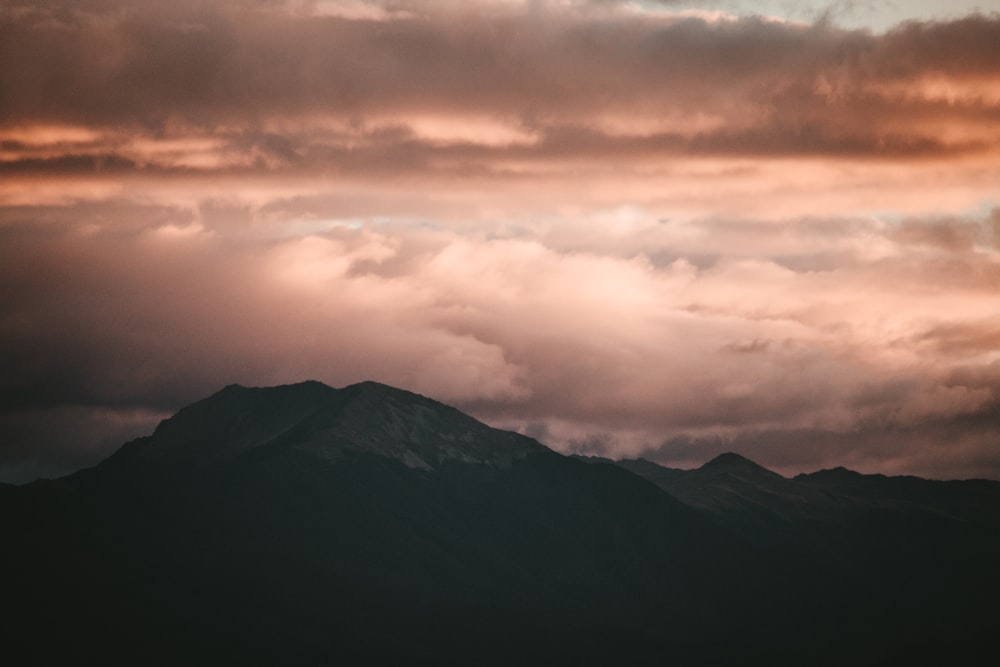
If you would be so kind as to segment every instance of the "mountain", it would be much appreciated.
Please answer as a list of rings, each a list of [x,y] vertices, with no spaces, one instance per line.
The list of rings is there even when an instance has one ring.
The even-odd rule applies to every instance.
[[[52,664],[69,660],[110,664],[522,664],[840,665],[904,659],[920,639],[944,648],[997,626],[998,483],[944,483],[824,472],[789,480],[737,455],[723,455],[695,471],[670,470],[647,461],[586,460],[563,456],[524,436],[494,429],[452,408],[417,394],[370,382],[339,389],[308,382],[266,389],[231,386],[182,410],[99,465],[61,479],[0,488],[0,519],[7,535],[0,563],[8,575],[3,600],[13,619],[0,626],[1,646],[21,664]]]
[[[748,536],[754,537],[759,535],[758,531],[776,519],[790,521],[807,518],[836,500],[822,490],[810,485],[787,479],[736,453],[723,453],[695,470],[681,470],[664,468],[645,460],[626,460],[617,463],[622,467],[654,483],[686,504],[726,519],[738,519],[739,526],[746,527]]]
[[[197,466],[231,462],[250,451],[267,448],[307,452],[330,462],[370,455],[395,460],[412,469],[430,470],[450,461],[508,466],[530,454],[548,451],[542,445],[518,434],[495,430],[454,409],[422,396],[373,382],[362,382],[339,391],[315,381],[269,388],[246,388],[234,384],[204,400],[181,410],[178,414],[160,424],[152,436],[129,443],[115,457],[178,465]]]
[[[65,478],[2,490],[0,516],[11,538],[1,561],[6,571],[21,573],[4,598],[18,609],[18,623],[5,625],[4,645],[34,652],[38,665],[74,658],[112,662],[308,664],[336,662],[375,664],[506,664],[510,662],[605,664],[624,652],[632,661],[657,663],[667,654],[692,664],[712,664],[750,644],[763,655],[783,648],[753,639],[755,611],[773,606],[766,582],[778,580],[764,557],[702,515],[645,481],[613,465],[589,465],[558,455],[531,439],[491,428],[447,406],[414,394],[371,382],[338,390],[312,382],[274,388],[229,387],[165,420],[150,436],[130,442],[99,466]]]
[[[1000,582],[996,564],[1000,555],[1000,483],[986,480],[936,481],[904,476],[865,475],[839,467],[787,479],[736,454],[726,453],[694,470],[665,469],[643,460],[619,461],[618,465],[641,476],[765,551],[786,569],[790,577],[809,581],[810,589],[834,607],[849,610],[858,625],[871,624],[887,640],[881,650],[888,653],[879,664],[921,664],[916,655],[965,656],[964,645],[984,645],[983,637],[1000,626],[1000,614],[996,612]],[[892,649],[907,657],[891,659]],[[893,644],[910,648],[887,649]]]

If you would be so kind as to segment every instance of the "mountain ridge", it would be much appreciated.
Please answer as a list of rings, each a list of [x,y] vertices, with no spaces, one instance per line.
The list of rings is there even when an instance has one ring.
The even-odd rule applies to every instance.
[[[205,465],[224,463],[258,448],[287,445],[311,452],[333,462],[350,455],[374,453],[396,459],[413,468],[427,470],[450,459],[507,466],[513,460],[525,455],[552,451],[528,437],[494,429],[453,408],[425,396],[372,381],[364,381],[336,389],[314,380],[273,387],[245,387],[235,383],[186,407],[157,426],[152,435],[133,442],[121,456],[163,463]]]
[[[915,638],[934,632],[944,647],[1000,622],[994,601],[1000,598],[1000,483],[950,483],[857,474],[783,477],[737,454],[725,454],[693,470],[668,469],[646,460],[618,461],[563,456],[522,435],[495,429],[433,399],[373,382],[339,388],[308,382],[272,387],[229,386],[183,409],[99,465],[63,479],[0,488],[0,521],[8,530],[10,548],[0,551],[0,567],[17,574],[5,594],[17,617],[0,631],[4,645],[35,652],[37,665],[89,657],[107,664],[147,663],[155,646],[160,664],[511,664],[682,664],[694,667],[869,664],[907,654]]]

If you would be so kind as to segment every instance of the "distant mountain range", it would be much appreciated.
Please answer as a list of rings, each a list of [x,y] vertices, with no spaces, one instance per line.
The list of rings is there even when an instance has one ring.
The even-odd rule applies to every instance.
[[[1000,606],[1000,481],[951,482],[860,474],[838,468],[787,479],[736,454],[724,454],[695,470],[671,470],[643,460],[614,461],[560,455],[525,436],[493,429],[444,404],[370,381],[340,389],[308,382],[271,388],[228,387],[163,421],[152,435],[129,442],[102,464],[64,478],[18,486],[0,485],[4,621],[0,626],[0,649],[19,664],[266,665],[384,664],[528,665],[831,665],[996,664]]]

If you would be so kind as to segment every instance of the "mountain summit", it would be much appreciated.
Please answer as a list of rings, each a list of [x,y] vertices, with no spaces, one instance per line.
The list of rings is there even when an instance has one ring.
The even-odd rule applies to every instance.
[[[738,474],[763,475],[774,477],[779,477],[776,473],[767,469],[753,461],[739,454],[732,452],[727,452],[719,455],[705,463],[699,470],[706,472]]]
[[[119,456],[143,461],[204,466],[223,463],[257,449],[283,448],[308,452],[331,462],[367,454],[396,460],[413,469],[429,470],[448,461],[506,466],[528,454],[550,451],[535,441],[519,434],[494,429],[451,407],[417,394],[370,381],[352,385],[338,390],[313,380],[301,383],[267,388],[249,388],[234,384],[186,408],[161,423],[152,436],[132,442]]]

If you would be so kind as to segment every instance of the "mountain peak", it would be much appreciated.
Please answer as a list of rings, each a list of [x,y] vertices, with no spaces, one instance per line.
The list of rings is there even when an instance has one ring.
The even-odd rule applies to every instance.
[[[349,453],[366,453],[398,460],[412,468],[429,470],[446,461],[502,465],[532,453],[550,450],[533,440],[518,434],[494,429],[452,407],[422,395],[373,381],[364,381],[339,390],[344,399],[344,405],[333,420],[326,424],[323,416],[315,420],[316,430],[298,446],[331,461],[339,460]]]
[[[302,382],[263,387],[247,386],[236,383],[228,384],[213,394],[186,407],[182,411],[205,403],[209,403],[224,398],[230,398],[238,396],[246,397],[254,395],[271,400],[279,396],[287,399],[293,397],[303,399],[312,396],[329,395],[334,389],[321,382],[313,380],[307,380]]]
[[[841,483],[858,481],[867,477],[861,473],[848,469],[842,466],[838,466],[833,468],[824,469],[811,473],[804,473],[797,475],[797,479],[820,482],[831,483]]]
[[[412,468],[428,470],[448,460],[503,465],[534,452],[549,450],[525,436],[493,429],[458,410],[418,394],[368,380],[337,390],[315,380],[293,384],[260,388],[232,384],[206,398],[189,405],[159,425],[152,436],[140,440],[122,450],[123,457],[180,464],[206,465],[229,461],[249,451],[269,447],[305,451],[331,462],[362,453],[395,459]]]
[[[735,452],[726,452],[719,455],[702,465],[699,470],[710,472],[748,473],[755,474],[765,473],[769,475],[778,475],[753,461]]]

